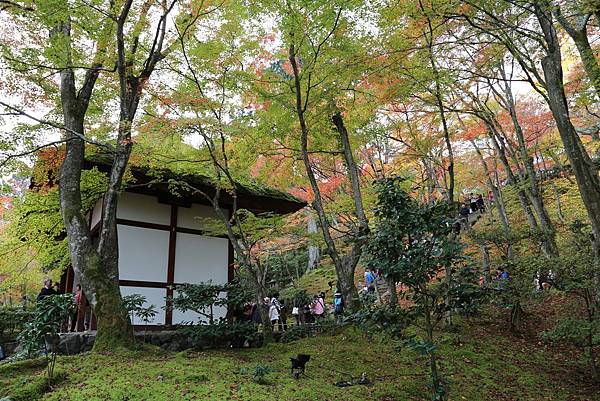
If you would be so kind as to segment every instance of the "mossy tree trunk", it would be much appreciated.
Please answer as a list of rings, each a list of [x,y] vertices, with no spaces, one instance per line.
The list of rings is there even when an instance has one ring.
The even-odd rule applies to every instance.
[[[535,3],[535,13],[543,33],[544,39],[547,45],[546,54],[541,62],[547,90],[547,102],[556,122],[559,133],[578,185],[579,190],[591,224],[593,236],[592,245],[595,268],[594,278],[596,286],[596,299],[600,301],[600,180],[597,169],[586,150],[571,121],[568,104],[565,92],[563,79],[562,60],[559,38],[553,23],[552,12],[552,5],[548,2]]]
[[[98,52],[91,68],[87,69],[81,89],[76,90],[76,80],[70,47],[71,31],[70,19],[66,17],[51,33],[68,39],[65,47],[61,49],[66,65],[60,72],[60,90],[65,129],[66,152],[60,171],[59,187],[61,211],[67,234],[73,270],[81,279],[81,284],[97,318],[98,329],[94,350],[106,350],[121,346],[130,348],[134,343],[132,326],[122,301],[119,284],[118,263],[119,256],[116,220],[118,195],[122,185],[124,172],[128,164],[132,146],[131,135],[132,127],[143,88],[158,63],[164,58],[163,45],[168,15],[173,8],[164,8],[156,26],[155,36],[157,40],[144,58],[143,68],[137,73],[133,68],[138,46],[126,53],[124,30],[134,0],[126,0],[121,6],[118,18],[107,22],[102,44],[97,46]],[[82,170],[84,165],[85,147],[84,122],[93,89],[102,67],[106,42],[116,32],[116,38],[120,109],[119,126],[115,145],[101,145],[109,150],[113,158],[102,216],[102,227],[97,247],[92,240],[90,230],[82,209],[80,184]],[[130,38],[135,44],[143,30],[135,30],[136,37]]]
[[[294,106],[300,128],[301,156],[314,197],[312,206],[316,212],[327,249],[335,267],[338,281],[338,286],[345,304],[351,311],[359,308],[359,301],[358,292],[354,282],[355,269],[362,254],[362,250],[369,232],[368,222],[364,208],[360,186],[360,176],[350,144],[348,132],[344,123],[344,119],[340,112],[336,112],[331,115],[331,120],[339,137],[341,149],[350,180],[352,198],[354,207],[353,211],[357,219],[356,228],[350,234],[352,244],[348,252],[341,254],[337,245],[330,231],[331,223],[326,213],[324,201],[314,169],[309,150],[309,130],[306,120],[306,105],[308,101],[310,90],[303,91],[297,50],[294,43],[290,43],[288,57],[293,73],[293,88],[296,102]],[[338,14],[331,32],[336,30],[339,18]]]
[[[80,188],[81,174],[83,168],[85,151],[84,121],[92,93],[102,65],[99,61],[87,71],[83,84],[79,90],[76,89],[76,77],[70,60],[67,67],[60,72],[60,89],[65,129],[66,150],[60,173],[59,187],[61,211],[67,234],[72,266],[77,275],[81,278],[81,284],[97,317],[98,323],[98,333],[95,349],[109,348],[106,344],[111,343],[111,348],[115,345],[130,346],[133,342],[133,334],[128,316],[122,304],[119,288],[117,263],[108,264],[104,262],[118,260],[118,248],[115,240],[104,241],[105,246],[97,248],[93,244],[88,223],[83,213]],[[69,20],[60,24],[53,33],[70,39],[71,29]],[[107,220],[103,217],[103,227],[113,224],[116,233],[116,212],[114,218]],[[70,50],[68,45],[64,50],[67,59],[71,60]],[[107,196],[116,198],[116,193]]]

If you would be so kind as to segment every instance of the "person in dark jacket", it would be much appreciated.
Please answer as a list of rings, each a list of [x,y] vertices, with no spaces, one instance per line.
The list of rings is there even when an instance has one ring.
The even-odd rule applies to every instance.
[[[57,294],[57,291],[53,288],[52,281],[52,280],[48,278],[44,280],[44,286],[41,290],[36,299],[37,302],[48,296],[55,295]]]
[[[251,320],[256,324],[260,324],[262,323],[262,319],[260,313],[258,304],[254,303],[252,307],[252,315]]]
[[[484,200],[481,194],[479,194],[476,201],[476,204],[481,213],[483,213],[485,210],[485,205]]]

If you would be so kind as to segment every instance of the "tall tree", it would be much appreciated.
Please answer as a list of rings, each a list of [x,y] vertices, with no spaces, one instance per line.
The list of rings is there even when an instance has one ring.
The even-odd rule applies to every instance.
[[[283,44],[277,55],[287,54],[285,60],[274,58],[271,71],[261,81],[265,89],[263,96],[268,102],[265,115],[269,121],[277,120],[272,127],[279,136],[277,140],[282,143],[293,141],[298,156],[306,173],[312,197],[311,205],[317,216],[328,254],[336,269],[338,285],[346,303],[352,308],[357,305],[358,296],[354,281],[354,274],[369,230],[367,213],[364,207],[362,173],[356,150],[358,145],[352,141],[359,136],[355,132],[373,120],[368,95],[369,91],[364,78],[369,67],[368,46],[369,37],[350,21],[362,12],[360,2],[316,2],[309,7],[302,1],[270,3],[265,12],[277,13],[278,31]],[[321,169],[329,163],[337,167],[339,159],[347,177],[344,189],[349,201],[343,215],[331,212],[331,199],[324,195]]]
[[[174,11],[186,16],[175,21],[187,31],[204,9],[183,4],[176,7],[177,1],[156,3],[127,0],[123,3],[103,2],[96,4],[82,3],[77,6],[66,2],[49,2],[23,3],[14,13],[15,22],[19,23],[24,9],[26,19],[36,19],[38,28],[47,31],[50,39],[47,44],[38,44],[35,50],[45,56],[43,68],[59,75],[56,100],[58,114],[62,116],[63,124],[50,124],[63,131],[62,141],[65,145],[64,158],[60,169],[59,186],[61,211],[68,239],[72,266],[77,275],[98,319],[98,329],[95,350],[111,349],[115,346],[132,346],[133,332],[129,318],[121,300],[118,275],[118,248],[116,222],[117,200],[131,151],[135,116],[145,88],[158,63],[165,58],[175,42],[167,43],[169,16]],[[113,161],[104,198],[102,225],[97,243],[93,241],[83,210],[80,184],[85,155],[86,141],[98,144],[111,155]],[[93,96],[93,91],[102,72],[106,73],[106,87],[110,93],[115,71],[118,90],[112,97],[118,99],[119,108],[116,135],[107,135],[115,139],[100,142],[89,139],[85,134],[86,118]],[[88,56],[90,41],[93,52]],[[39,32],[28,31],[34,36]]]
[[[555,119],[560,136],[573,171],[592,226],[593,236],[593,247],[595,254],[598,289],[598,294],[600,298],[600,181],[597,170],[585,148],[571,120],[569,106],[565,92],[562,64],[562,52],[553,14],[554,6],[549,0],[535,1],[496,1],[492,2],[475,0],[466,2],[471,6],[467,12],[457,12],[458,16],[466,21],[468,25],[483,35],[486,39],[503,45],[520,66],[524,79],[530,83],[532,88],[546,101]]]

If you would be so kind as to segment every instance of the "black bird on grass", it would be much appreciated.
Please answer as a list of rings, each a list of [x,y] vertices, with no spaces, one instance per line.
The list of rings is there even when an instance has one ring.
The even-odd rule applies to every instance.
[[[310,355],[304,354],[298,354],[297,357],[292,357],[290,358],[291,362],[291,372],[293,376],[297,379],[299,378],[301,374],[305,373],[305,368],[306,362],[307,364],[310,359]]]

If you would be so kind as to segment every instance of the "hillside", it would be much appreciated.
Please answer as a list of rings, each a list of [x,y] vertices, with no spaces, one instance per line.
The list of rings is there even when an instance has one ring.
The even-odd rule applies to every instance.
[[[0,396],[10,396],[13,401],[34,401],[39,399],[58,401],[142,400],[165,401],[190,400],[359,400],[363,401],[428,400],[426,364],[422,357],[409,350],[396,351],[394,345],[375,335],[369,336],[356,329],[348,329],[334,336],[322,335],[286,344],[272,344],[262,349],[220,350],[172,354],[161,351],[121,353],[103,355],[91,354],[60,358],[58,364],[62,380],[53,391],[41,396],[39,389],[44,377],[44,368],[40,360],[0,366]],[[479,318],[461,322],[459,333],[441,333],[441,367],[451,382],[450,400],[597,401],[600,388],[592,386],[575,360],[572,349],[545,344],[528,334],[514,335],[509,333],[503,321],[503,310],[490,309]],[[307,375],[296,381],[289,373],[289,356],[307,352],[312,358],[307,367]],[[357,385],[345,388],[335,387],[336,382],[360,376],[364,371],[375,384],[371,387]],[[276,371],[266,376],[267,384],[257,384],[252,379],[252,372],[257,365],[268,366]],[[551,299],[541,302],[537,307],[552,307]],[[544,323],[531,318],[530,326]]]

